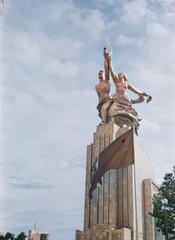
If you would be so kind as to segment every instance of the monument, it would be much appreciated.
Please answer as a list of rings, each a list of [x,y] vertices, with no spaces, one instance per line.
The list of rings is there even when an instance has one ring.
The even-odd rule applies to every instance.
[[[146,100],[148,102],[153,98],[146,93],[139,90],[129,83],[127,77],[124,73],[115,74],[112,62],[112,54],[110,48],[104,47],[104,70],[99,71],[99,78],[100,82],[96,85],[96,89],[99,99],[99,103],[97,107],[101,121],[94,134],[93,139],[93,143],[87,146],[86,174],[85,191],[84,226],[84,230],[76,230],[76,240],[152,240],[156,239],[154,220],[151,215],[152,211],[152,194],[157,191],[157,185],[152,181],[153,169],[149,159],[143,148],[138,136],[139,123],[141,120],[138,114],[134,109],[133,104],[140,103]],[[110,97],[110,75],[116,87],[116,93]],[[138,98],[131,100],[127,94],[128,89],[138,95]]]

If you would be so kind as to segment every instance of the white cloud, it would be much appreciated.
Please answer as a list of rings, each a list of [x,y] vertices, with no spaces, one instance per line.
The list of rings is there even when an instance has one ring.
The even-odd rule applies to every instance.
[[[71,79],[75,77],[77,77],[78,74],[80,69],[79,70],[79,65],[76,63],[68,61],[69,62],[62,62],[56,59],[56,58],[54,59],[50,59],[49,63],[45,69],[44,70],[45,73],[49,73],[50,75],[54,75],[56,77],[60,78],[60,80],[64,80]]]
[[[28,34],[25,32],[14,32],[14,34],[12,34],[8,35],[7,43],[11,41],[12,45],[11,44],[12,49],[10,50],[17,50],[15,55],[15,51],[13,51],[13,56],[17,61],[21,62],[25,63],[23,64],[30,63],[37,64],[41,59],[41,51],[39,47],[38,43],[35,42],[35,40],[30,38],[29,34]],[[5,38],[4,41],[6,41]]]
[[[129,24],[135,24],[140,25],[144,18],[154,18],[154,15],[152,11],[148,8],[147,1],[143,0],[134,0],[136,1],[131,1],[123,5],[123,10],[122,21],[127,22]]]
[[[100,6],[103,5],[110,5],[111,6],[115,4],[115,0],[91,0],[91,1]]]
[[[154,69],[160,72],[163,74],[171,73],[173,76],[174,72],[174,65],[171,63],[175,60],[174,58],[175,54],[174,43],[175,32],[170,30],[168,27],[158,23],[153,23],[147,27],[146,31],[144,47],[142,52],[144,57],[147,58],[143,61],[146,61],[152,69]],[[172,78],[168,80],[171,82]]]
[[[173,0],[158,0],[159,3],[163,5],[163,6],[167,8],[172,7],[175,3],[175,1]]]
[[[83,47],[84,46],[83,42],[75,38],[72,39],[64,37],[54,36],[49,36],[44,32],[40,30],[36,32],[26,31],[12,31],[6,34],[3,34],[4,52],[4,58],[10,58],[9,54],[11,54],[12,59],[19,62],[23,64],[28,64],[32,65],[41,63],[41,61],[44,61],[43,56],[44,55],[56,56],[60,59],[64,60],[69,58],[70,59],[77,56]],[[9,43],[8,45],[5,43]]]
[[[83,28],[90,34],[91,38],[100,38],[100,36],[101,32],[105,30],[105,24],[104,19],[102,13],[98,10],[93,10],[93,11],[91,10],[83,22],[81,22]]]
[[[134,37],[129,37],[125,35],[121,34],[122,35],[117,36],[115,43],[115,44],[119,46],[134,45],[136,46],[144,44],[143,43],[143,39]]]

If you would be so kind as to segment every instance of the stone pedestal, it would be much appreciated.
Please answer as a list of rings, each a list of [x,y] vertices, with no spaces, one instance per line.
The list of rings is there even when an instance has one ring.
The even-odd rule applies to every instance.
[[[76,239],[81,240],[85,240],[83,239],[90,240],[131,240],[131,230],[126,228],[116,229],[109,229],[104,227],[102,230],[102,228],[97,230],[87,229],[89,230],[83,231],[77,230],[76,233]]]
[[[134,164],[122,169],[109,170],[102,178],[102,186],[97,187],[93,192],[93,198],[89,199],[89,188],[91,181],[92,168],[100,152],[104,150],[111,142],[130,129],[127,127],[120,128],[114,122],[97,127],[97,130],[94,134],[93,143],[87,146],[87,151],[86,174],[85,193],[84,226],[84,231],[80,231],[75,240],[109,239],[146,240],[154,240],[154,225],[152,220],[148,216],[148,212],[152,203],[152,193],[149,189],[148,184],[144,179],[151,179],[153,173],[153,169],[146,153],[145,153],[137,135],[134,135],[134,152],[135,162]],[[107,236],[107,231],[109,231],[109,236]],[[118,234],[115,239],[115,233]]]

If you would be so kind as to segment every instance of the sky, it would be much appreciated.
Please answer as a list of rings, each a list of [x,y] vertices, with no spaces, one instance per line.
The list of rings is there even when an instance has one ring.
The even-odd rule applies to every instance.
[[[9,231],[17,233],[31,229],[36,221],[38,231],[45,231],[50,233],[53,240],[74,240],[75,229],[83,229],[83,217],[85,174],[86,146],[92,142],[93,133],[100,122],[96,108],[98,100],[94,87],[98,82],[98,71],[103,68],[103,48],[106,41],[111,43],[113,51],[113,64],[116,72],[122,71],[126,73],[130,82],[139,89],[153,96],[152,102],[148,104],[145,103],[135,106],[142,119],[139,136],[148,154],[155,169],[155,179],[159,184],[163,179],[164,173],[171,172],[175,161],[174,143],[175,117],[175,96],[174,92],[175,84],[174,78],[175,74],[175,0],[85,0],[6,0],[4,15],[0,15],[0,42],[1,46],[0,57],[1,80],[0,84],[1,102],[1,133],[0,190],[0,231],[5,232]]]

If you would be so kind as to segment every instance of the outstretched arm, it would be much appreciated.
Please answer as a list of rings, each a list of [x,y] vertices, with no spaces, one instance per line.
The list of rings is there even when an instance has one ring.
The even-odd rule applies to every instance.
[[[140,96],[150,97],[150,95],[146,94],[148,93],[142,92],[136,88],[132,85],[128,83],[128,89],[137,94]]]
[[[146,99],[143,97],[147,97],[147,103],[151,101],[152,99],[152,97],[146,93],[144,92],[142,92],[130,84],[128,84],[128,89],[135,93],[139,95],[139,98],[135,100],[131,100],[131,101],[133,104],[138,103],[140,103],[144,101]]]
[[[128,82],[128,89],[135,93],[139,95],[143,95],[145,94],[130,84]]]
[[[135,100],[137,101],[132,101],[132,103],[140,103],[144,101],[145,100],[144,95],[145,97],[145,93],[142,92],[130,84],[128,84],[128,89],[135,93],[139,95],[139,99]]]

